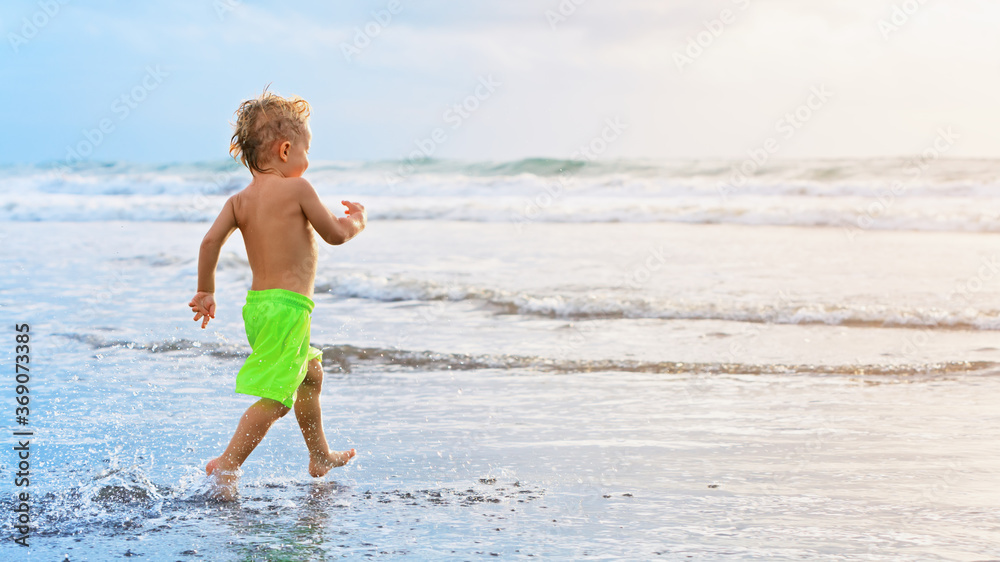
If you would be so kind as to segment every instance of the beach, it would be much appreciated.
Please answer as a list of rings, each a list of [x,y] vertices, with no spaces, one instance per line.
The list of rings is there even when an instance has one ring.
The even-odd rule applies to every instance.
[[[250,397],[233,393],[236,372],[249,351],[240,312],[252,276],[238,231],[224,247],[217,277],[218,316],[202,331],[186,307],[196,285],[198,244],[224,200],[249,178],[233,164],[81,166],[68,172],[41,167],[6,167],[0,186],[0,239],[4,247],[0,303],[9,325],[29,323],[32,336],[31,560],[196,560],[319,560],[343,557],[731,560],[985,560],[1000,557],[997,393],[1000,389],[1000,267],[996,264],[1000,214],[990,209],[1000,163],[938,160],[913,180],[905,160],[791,161],[764,168],[747,185],[732,187],[732,162],[593,162],[536,159],[502,163],[429,161],[402,175],[400,162],[317,163],[306,175],[332,210],[344,199],[362,201],[370,212],[367,231],[344,246],[320,246],[311,344],[324,350],[324,423],[332,448],[357,448],[357,458],[318,481],[308,476],[305,444],[291,416],[279,421],[244,466],[237,503],[206,500],[205,463],[222,451]],[[5,466],[14,466],[13,404],[5,414]],[[13,528],[15,485],[3,483],[5,533]],[[0,545],[0,558],[24,554],[9,540]]]

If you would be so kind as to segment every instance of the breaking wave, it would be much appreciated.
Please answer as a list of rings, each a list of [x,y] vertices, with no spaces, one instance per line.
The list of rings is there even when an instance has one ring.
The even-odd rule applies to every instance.
[[[839,304],[781,300],[767,304],[747,304],[726,301],[710,302],[687,302],[632,295],[623,290],[607,290],[603,294],[592,292],[580,295],[533,294],[459,284],[452,285],[397,276],[380,276],[352,273],[317,279],[316,294],[327,293],[340,298],[359,298],[386,302],[405,301],[477,301],[502,313],[573,319],[647,318],[669,320],[717,320],[773,324],[815,324],[869,327],[968,330],[1000,330],[1000,310],[981,310],[955,303],[953,310],[896,307],[889,305]]]
[[[936,376],[959,373],[995,374],[1000,370],[1000,364],[983,361],[961,361],[915,364],[888,364],[806,365],[649,361],[606,359],[560,359],[502,354],[464,354],[346,345],[324,345],[314,341],[312,345],[322,348],[324,367],[346,373],[355,372],[414,370],[424,371],[515,370],[569,374],[578,373],[611,372],[693,375],[719,374],[742,375],[790,375],[799,374],[842,375],[887,375],[902,376],[915,375]],[[214,342],[197,343],[186,340],[173,340],[149,343],[105,339],[89,334],[57,334],[65,337],[86,343],[96,348],[121,347],[152,352],[176,352],[183,351],[227,357],[246,357],[248,351],[234,352],[225,345]]]
[[[363,199],[373,220],[446,220],[488,222],[664,222],[858,228],[880,230],[922,230],[1000,232],[1000,213],[983,202],[995,199],[1000,183],[1000,160],[941,160],[919,169],[908,159],[852,160],[811,160],[772,162],[744,180],[736,171],[739,161],[581,161],[535,158],[507,162],[399,161],[314,163],[307,176],[321,195],[334,207],[343,196]],[[246,185],[250,178],[246,171],[230,161],[156,166],[115,163],[0,168],[0,221],[161,221],[203,222],[213,220],[226,197]]]

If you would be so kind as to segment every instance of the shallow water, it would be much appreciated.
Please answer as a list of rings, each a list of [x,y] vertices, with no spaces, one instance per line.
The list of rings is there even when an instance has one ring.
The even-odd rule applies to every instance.
[[[524,370],[423,371],[358,365],[347,375],[330,365],[323,405],[330,442],[361,453],[350,465],[317,482],[306,475],[306,451],[293,419],[281,419],[246,465],[237,504],[204,501],[203,463],[221,450],[247,401],[232,394],[228,382],[240,360],[205,357],[192,350],[159,352],[103,347],[99,363],[105,376],[76,380],[54,368],[53,379],[39,385],[39,450],[36,526],[31,559],[109,560],[137,553],[150,560],[295,560],[394,554],[419,558],[550,557],[745,559],[776,560],[830,558],[887,560],[982,559],[996,555],[1000,532],[995,470],[1000,451],[995,397],[1000,381],[995,375],[901,376],[678,375],[609,372],[561,374]],[[93,358],[95,349],[54,336],[61,357]]]

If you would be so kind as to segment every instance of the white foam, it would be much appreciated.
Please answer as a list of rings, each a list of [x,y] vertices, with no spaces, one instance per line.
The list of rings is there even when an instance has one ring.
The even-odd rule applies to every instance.
[[[352,273],[318,278],[315,294],[329,293],[341,298],[356,298],[383,301],[480,301],[485,305],[520,314],[573,319],[604,318],[641,318],[675,320],[723,320],[754,323],[779,324],[816,324],[858,326],[990,330],[1000,330],[1000,311],[982,311],[965,308],[953,310],[930,309],[897,305],[873,306],[869,304],[850,304],[803,302],[783,300],[772,303],[740,303],[725,299],[714,301],[685,301],[643,297],[625,297],[607,292],[591,291],[587,295],[536,294],[465,285],[449,285],[399,276],[386,276]]]
[[[857,228],[879,230],[1000,232],[1000,215],[991,204],[1000,184],[1000,161],[935,161],[920,175],[907,174],[910,164],[904,160],[810,161],[777,163],[751,177],[744,186],[731,185],[732,162],[655,163],[643,162],[575,163],[564,161],[523,161],[511,163],[424,163],[413,174],[397,175],[400,163],[321,163],[312,167],[307,175],[327,204],[335,208],[343,198],[363,200],[373,220],[445,220],[525,224],[560,222],[665,222]],[[227,196],[246,185],[250,176],[242,169],[229,163],[158,166],[84,166],[69,171],[40,168],[10,168],[0,171],[0,221],[163,221],[206,222],[214,219]],[[561,168],[573,173],[554,173]]]

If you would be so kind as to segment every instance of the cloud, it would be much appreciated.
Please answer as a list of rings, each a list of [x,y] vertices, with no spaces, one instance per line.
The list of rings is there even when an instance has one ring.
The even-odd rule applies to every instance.
[[[285,4],[246,1],[219,15],[211,2],[158,2],[93,5],[72,3],[22,50],[3,54],[10,79],[0,98],[8,109],[41,100],[48,109],[28,115],[11,109],[0,110],[0,127],[18,132],[21,140],[1,157],[23,162],[58,157],[64,145],[107,112],[107,106],[153,62],[171,70],[171,80],[93,156],[99,159],[177,160],[219,154],[235,104],[272,81],[277,92],[305,95],[314,103],[318,158],[392,158],[442,122],[443,111],[469,94],[480,76],[492,75],[504,85],[440,150],[444,157],[506,158],[568,155],[608,118],[619,117],[633,124],[606,156],[671,158],[738,157],[772,131],[776,120],[799,104],[812,86],[823,83],[838,95],[787,147],[787,156],[820,157],[897,155],[918,149],[939,125],[954,125],[963,135],[954,152],[965,157],[997,155],[1000,145],[993,132],[1000,124],[991,94],[999,88],[1000,5],[973,0],[926,2],[900,22],[901,1],[802,2],[797,0],[622,1],[516,0],[495,3],[407,2],[355,57],[344,57],[343,46],[387,9],[387,1]],[[675,54],[685,52],[693,40],[704,43],[690,64],[679,70]],[[887,38],[879,21],[897,22]],[[562,14],[555,26],[545,12]],[[719,28],[724,9],[732,21]],[[157,133],[156,143],[142,136]]]

